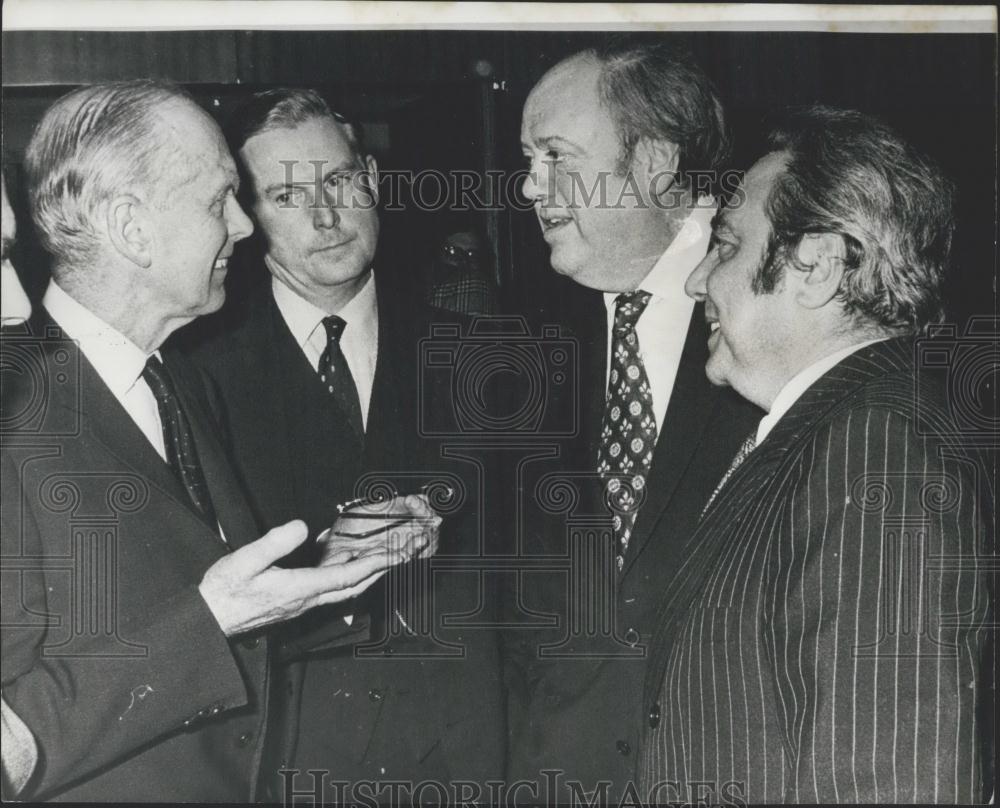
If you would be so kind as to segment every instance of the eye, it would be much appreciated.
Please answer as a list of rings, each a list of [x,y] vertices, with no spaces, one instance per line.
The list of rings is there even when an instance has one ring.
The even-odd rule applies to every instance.
[[[288,192],[283,192],[274,197],[275,203],[280,206],[286,206],[290,202],[291,196]]]
[[[730,241],[726,238],[721,236],[714,231],[710,239],[709,249],[715,251],[718,255],[720,259],[727,260],[735,254],[737,246],[734,242]]]
[[[546,162],[560,162],[563,160],[563,156],[558,150],[554,149],[548,149],[545,153]]]

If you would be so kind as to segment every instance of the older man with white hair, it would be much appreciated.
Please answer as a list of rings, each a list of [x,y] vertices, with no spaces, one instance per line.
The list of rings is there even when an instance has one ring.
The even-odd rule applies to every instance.
[[[393,565],[435,547],[437,519],[420,497],[393,504],[419,519],[399,537],[384,533],[346,545],[324,533],[317,566],[289,571],[273,565],[306,539],[305,524],[295,519],[260,536],[217,434],[214,405],[198,374],[161,346],[176,328],[223,305],[228,256],[253,227],[236,200],[237,172],[217,125],[188,95],[171,85],[144,81],[82,87],[57,101],[42,119],[26,151],[29,194],[36,227],[53,258],[52,280],[27,334],[5,335],[2,455],[3,697],[37,738],[41,760],[21,797],[83,801],[252,801],[268,709],[269,656],[266,628],[314,607],[354,596]]]

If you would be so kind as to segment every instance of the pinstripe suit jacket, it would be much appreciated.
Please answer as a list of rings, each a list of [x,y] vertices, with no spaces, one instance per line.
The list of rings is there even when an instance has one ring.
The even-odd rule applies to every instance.
[[[988,546],[989,489],[981,465],[957,442],[943,389],[923,371],[914,372],[914,341],[893,340],[866,347],[845,359],[809,388],[733,475],[703,517],[663,598],[644,691],[650,714],[637,763],[640,793],[654,801],[766,802],[973,802],[983,798],[982,721],[976,703],[986,695],[981,673],[988,599],[982,553]]]

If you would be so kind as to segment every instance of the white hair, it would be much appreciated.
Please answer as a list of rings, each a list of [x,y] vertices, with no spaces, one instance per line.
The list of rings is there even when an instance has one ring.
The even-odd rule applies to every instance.
[[[184,90],[166,82],[141,80],[85,86],[62,97],[47,111],[33,133],[26,155],[27,182],[32,216],[42,242],[55,259],[55,269],[94,262],[100,241],[94,223],[99,206],[124,191],[144,191],[152,196],[158,192],[158,181],[179,151],[178,144],[163,132],[163,122],[156,112],[166,103],[192,100]]]

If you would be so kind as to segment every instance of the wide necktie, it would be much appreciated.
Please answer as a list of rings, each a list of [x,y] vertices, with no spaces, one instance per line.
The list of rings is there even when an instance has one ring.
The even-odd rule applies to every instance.
[[[142,375],[156,399],[161,420],[168,463],[186,490],[196,509],[214,531],[218,531],[218,522],[188,420],[183,410],[170,374],[157,357],[151,356],[147,361]]]
[[[327,345],[320,358],[318,371],[322,382],[329,393],[337,402],[352,428],[361,439],[364,435],[364,427],[358,391],[340,345],[340,340],[347,324],[343,319],[335,315],[330,315],[322,320],[327,334]]]
[[[613,512],[612,531],[616,541],[618,570],[622,570],[637,511],[645,495],[644,491],[657,437],[657,428],[650,385],[640,353],[636,324],[652,296],[648,292],[638,291],[617,295],[612,337],[610,372],[600,439],[597,470],[602,480],[607,501]]]
[[[712,493],[702,512],[703,516],[724,486],[737,469],[756,448],[756,429],[744,440],[723,476]]]

